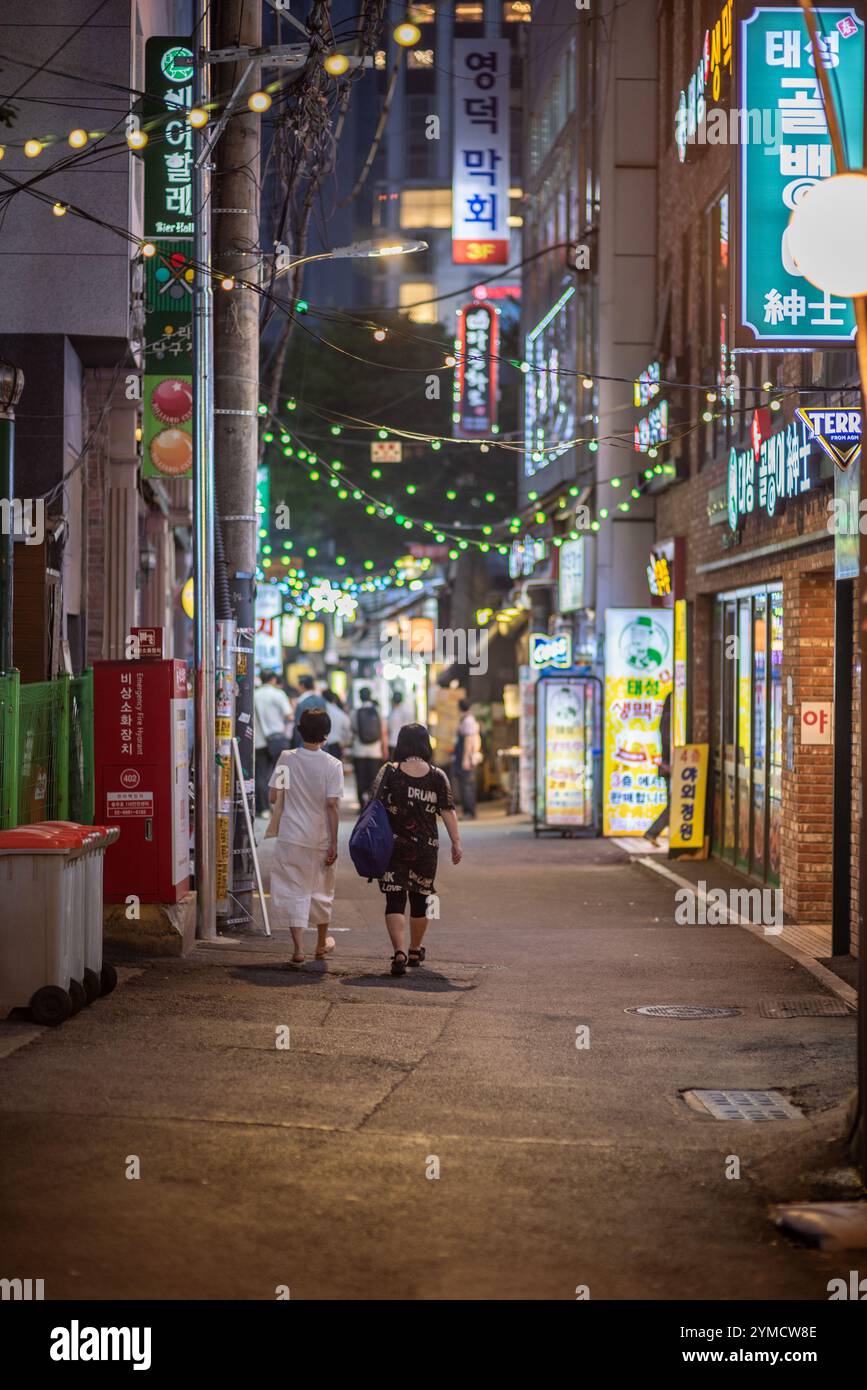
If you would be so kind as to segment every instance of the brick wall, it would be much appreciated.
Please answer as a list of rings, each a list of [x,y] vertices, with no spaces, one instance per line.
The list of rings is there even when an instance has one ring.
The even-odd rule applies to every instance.
[[[832,883],[833,749],[799,745],[799,710],[802,700],[833,700],[834,614],[833,542],[826,529],[830,481],[824,481],[801,499],[786,501],[773,518],[758,512],[743,521],[735,538],[726,523],[709,525],[707,510],[709,492],[726,484],[727,447],[700,418],[707,403],[702,389],[669,391],[674,433],[684,436],[668,450],[678,464],[679,481],[656,498],[656,534],[659,541],[686,536],[685,594],[691,605],[690,698],[692,739],[708,741],[713,707],[711,645],[714,594],[776,581],[783,587],[783,743],[781,881],[785,915],[790,921],[830,923]],[[716,381],[718,347],[710,325],[708,287],[715,247],[708,212],[730,186],[731,150],[725,146],[693,146],[681,165],[674,142],[674,119],[678,100],[700,58],[705,20],[692,0],[664,0],[659,9],[660,38],[658,247],[659,251],[658,314],[663,375],[710,389]],[[750,390],[767,379],[780,387],[798,388],[828,381],[840,357],[753,354],[737,358],[743,420],[768,399]],[[789,424],[799,401],[793,394],[773,420],[775,430]],[[786,768],[787,717],[794,719],[794,770]],[[859,832],[858,801],[853,794],[853,855]],[[856,794],[861,772],[856,752],[852,790]],[[788,678],[792,681],[792,704],[787,701]],[[855,729],[856,751],[859,728],[856,707]]]

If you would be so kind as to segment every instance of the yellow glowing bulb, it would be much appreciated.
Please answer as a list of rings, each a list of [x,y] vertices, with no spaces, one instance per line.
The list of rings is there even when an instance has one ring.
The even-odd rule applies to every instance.
[[[1,146],[0,147],[0,161],[5,155],[5,147]]]
[[[421,31],[418,26],[410,22],[406,22],[398,25],[394,30],[393,35],[395,41],[398,45],[408,47],[417,44],[421,38]]]
[[[146,242],[141,245],[141,253],[143,257],[149,258],[155,256],[157,248],[153,242]]]
[[[135,430],[135,437],[136,441],[140,443],[143,437],[143,431],[141,427],[137,426]]]
[[[374,331],[373,337],[374,335],[375,340],[381,342],[385,340],[386,336],[386,329],[379,328]]]
[[[228,276],[221,280],[221,287],[223,290],[230,291],[235,288],[235,281],[234,277]]]
[[[69,144],[72,148],[79,149],[84,147],[88,141],[88,134],[84,129],[76,128],[70,132],[67,138]]]
[[[349,67],[349,60],[346,55],[339,53],[331,53],[324,60],[323,66],[330,75],[339,76],[345,73]]]
[[[448,368],[453,368],[456,364],[456,358],[452,355],[448,355],[445,359],[445,363],[444,365]]]
[[[251,94],[247,103],[250,110],[257,113],[262,113],[268,110],[272,103],[272,98],[267,92],[259,90]]]
[[[207,111],[198,107],[192,107],[187,114],[187,120],[192,127],[198,129],[204,127],[207,123],[209,118]]]
[[[128,146],[131,150],[141,150],[147,145],[149,137],[145,131],[139,129],[137,130],[132,130],[128,132],[126,138]]]
[[[68,210],[68,206],[58,201],[54,203],[52,210],[54,215],[57,217],[61,217],[65,215]]]
[[[42,143],[35,139],[28,139],[24,145],[24,153],[27,158],[36,158],[42,151],[44,147]]]

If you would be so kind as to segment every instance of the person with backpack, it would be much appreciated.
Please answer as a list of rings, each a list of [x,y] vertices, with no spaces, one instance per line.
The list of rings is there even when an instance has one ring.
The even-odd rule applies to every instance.
[[[331,918],[335,888],[339,806],[344,787],[342,762],[323,751],[331,729],[329,716],[323,709],[306,709],[298,721],[302,747],[282,752],[270,780],[273,817],[264,838],[277,840],[271,872],[271,922],[278,927],[290,927],[294,944],[293,966],[304,964],[303,930],[315,927],[318,935],[315,958],[322,959],[335,945],[327,933]]]
[[[355,735],[352,754],[355,772],[359,809],[363,809],[371,794],[371,789],[378,770],[386,756],[387,744],[387,733],[378,708],[368,687],[363,687],[360,692],[360,703],[352,716],[352,728]]]
[[[384,896],[386,924],[394,951],[391,962],[391,975],[404,976],[407,966],[419,967],[427,954],[422,943],[428,923],[427,908],[429,895],[433,894],[438,857],[439,835],[437,816],[441,816],[450,839],[452,863],[460,864],[463,852],[452,790],[445,772],[432,765],[432,747],[427,727],[417,723],[405,725],[398,734],[395,761],[383,765],[372,788],[372,798],[383,802],[394,837],[390,861],[378,880]],[[407,899],[410,913],[410,946],[407,954],[405,941]]]

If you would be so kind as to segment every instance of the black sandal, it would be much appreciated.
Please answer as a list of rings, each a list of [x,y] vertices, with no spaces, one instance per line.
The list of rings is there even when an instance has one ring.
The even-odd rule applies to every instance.
[[[406,974],[407,957],[406,953],[402,951],[396,951],[392,957],[391,966],[391,974],[394,976],[402,976]],[[398,960],[399,955],[403,957],[402,961]]]
[[[410,949],[409,953],[408,964],[413,967],[417,967],[421,965],[425,959],[426,951],[424,947],[416,949]]]

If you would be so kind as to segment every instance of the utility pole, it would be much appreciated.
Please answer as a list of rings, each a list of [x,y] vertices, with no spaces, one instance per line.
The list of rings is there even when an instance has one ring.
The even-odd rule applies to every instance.
[[[856,588],[857,624],[860,641],[859,677],[860,742],[861,802],[859,845],[858,1041],[858,1108],[860,1133],[858,1148],[862,1182],[867,1184],[867,939],[867,800],[867,534],[859,525],[859,575]],[[835,174],[847,172],[848,162],[839,117],[822,53],[813,0],[800,0],[810,40],[835,162]],[[867,296],[857,295],[852,299],[856,323],[856,345],[861,391],[862,439],[867,438]],[[859,518],[867,509],[867,460],[862,454],[859,464]]]
[[[0,479],[0,495],[7,503],[0,539],[0,675],[9,675],[13,665],[13,592],[14,538],[16,505],[14,470],[14,434],[15,406],[19,401],[24,385],[23,373],[10,363],[0,361]]]
[[[214,609],[214,489],[212,344],[213,340],[210,227],[211,210],[209,157],[203,156],[204,138],[197,134],[193,180],[194,242],[193,348],[195,380],[193,430],[193,554],[194,588],[195,830],[196,936],[204,939],[216,937],[215,888],[215,638]],[[195,105],[206,107],[210,97],[210,67],[202,60],[210,41],[210,0],[196,0]]]
[[[235,630],[235,726],[246,785],[254,777],[253,698],[254,595],[257,544],[256,481],[258,458],[259,349],[259,297],[254,291],[238,287],[217,290],[214,320],[214,422],[217,513]],[[213,223],[213,263],[217,279],[259,282],[261,116],[247,108],[247,97],[259,87],[259,62],[240,54],[236,62],[222,62],[217,66],[220,106],[234,93],[234,109],[215,148],[216,165],[212,203]],[[258,0],[215,0],[212,44],[215,50],[259,47],[262,41],[262,7]],[[232,895],[226,925],[238,928],[253,917],[253,865],[240,793],[236,792],[232,857],[229,880]]]

